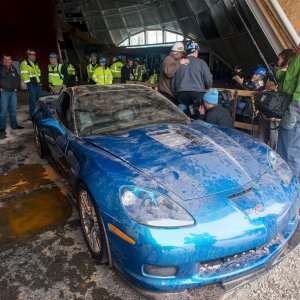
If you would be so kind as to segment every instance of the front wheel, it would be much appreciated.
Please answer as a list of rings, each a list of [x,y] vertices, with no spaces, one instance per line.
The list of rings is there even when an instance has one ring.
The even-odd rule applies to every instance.
[[[45,148],[45,146],[43,140],[41,136],[41,134],[37,125],[34,125],[34,132],[35,142],[37,149],[38,155],[42,158],[44,158],[46,153]]]
[[[98,262],[103,263],[108,263],[108,255],[106,239],[104,230],[101,219],[97,212],[96,207],[87,189],[84,184],[81,183],[78,196],[80,217],[84,235],[88,245],[90,251],[92,255]]]

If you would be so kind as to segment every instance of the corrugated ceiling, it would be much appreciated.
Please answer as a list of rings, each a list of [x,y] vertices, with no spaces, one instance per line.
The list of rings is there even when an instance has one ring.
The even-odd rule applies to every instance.
[[[214,51],[232,65],[244,63],[248,65],[252,64],[259,59],[257,52],[253,46],[242,24],[233,8],[228,0],[114,0],[79,0],[75,1],[63,0],[57,0],[57,6],[60,17],[67,22],[84,22],[89,32],[89,34],[108,44],[115,44],[117,45],[129,36],[145,29],[164,29],[169,30],[183,34],[185,38],[193,38],[199,41],[209,49]],[[244,0],[238,1],[240,11],[253,34],[258,38],[258,43],[269,61],[273,61],[275,56],[263,33]]]

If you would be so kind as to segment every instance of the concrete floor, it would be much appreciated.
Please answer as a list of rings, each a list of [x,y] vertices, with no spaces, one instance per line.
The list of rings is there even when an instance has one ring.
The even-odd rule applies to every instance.
[[[76,207],[68,197],[68,187],[62,177],[52,169],[46,160],[41,160],[36,153],[31,122],[24,121],[27,117],[27,106],[21,105],[18,109],[18,117],[20,125],[26,126],[24,130],[15,130],[7,129],[7,138],[0,140],[0,269],[0,299],[50,299],[146,299],[127,285],[115,270],[111,270],[105,265],[96,264],[91,257],[84,240]],[[298,247],[295,251],[269,273],[225,296],[221,299],[300,299],[300,248]],[[198,299],[197,294],[191,296],[177,299]]]

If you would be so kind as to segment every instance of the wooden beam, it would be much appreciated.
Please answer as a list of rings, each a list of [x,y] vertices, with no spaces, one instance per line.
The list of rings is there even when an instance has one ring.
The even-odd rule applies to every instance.
[[[73,26],[61,20],[58,20],[58,23],[63,32],[65,32],[69,33],[75,37],[89,44],[104,44],[104,42],[103,41],[98,39],[91,36],[87,33],[83,32],[79,30]]]
[[[235,121],[234,122],[234,128],[244,129],[247,130],[257,132],[259,128],[259,126],[257,125],[246,123]]]
[[[295,45],[295,44],[290,35],[286,29],[286,28],[279,17],[277,13],[272,5],[269,0],[259,0],[261,1],[256,1],[257,4],[261,10],[264,15],[266,19],[269,23],[272,29],[276,35],[282,46],[282,48],[292,48],[296,50],[298,45]]]

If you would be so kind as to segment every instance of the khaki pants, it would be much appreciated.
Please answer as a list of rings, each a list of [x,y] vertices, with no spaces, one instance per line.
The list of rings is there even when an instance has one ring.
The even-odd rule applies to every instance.
[[[66,86],[62,85],[54,86],[49,84],[49,87],[51,94],[60,94],[61,92],[65,87]]]

